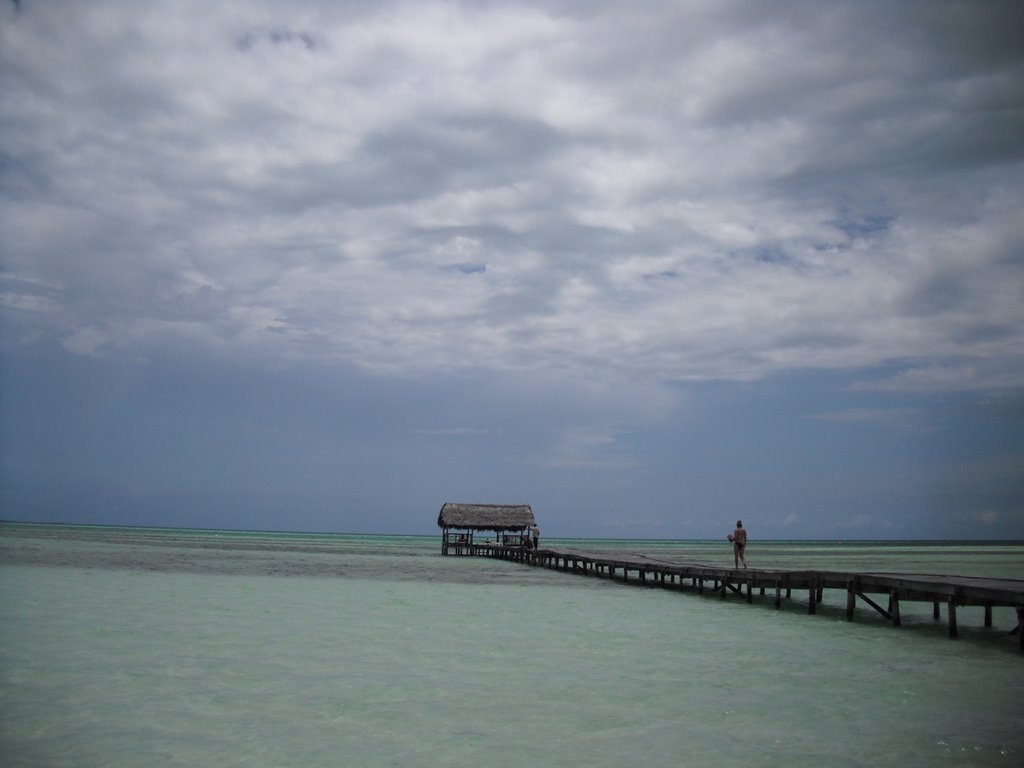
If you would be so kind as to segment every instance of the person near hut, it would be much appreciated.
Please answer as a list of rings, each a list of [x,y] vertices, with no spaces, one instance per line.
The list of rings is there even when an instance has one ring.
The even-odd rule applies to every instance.
[[[733,544],[734,560],[734,567],[738,569],[740,561],[745,569],[748,567],[745,558],[745,549],[747,542],[747,533],[741,520],[737,520],[735,531],[726,538]]]
[[[535,523],[530,529],[532,536],[533,545],[533,549],[536,550],[539,548],[540,530],[538,526]]]

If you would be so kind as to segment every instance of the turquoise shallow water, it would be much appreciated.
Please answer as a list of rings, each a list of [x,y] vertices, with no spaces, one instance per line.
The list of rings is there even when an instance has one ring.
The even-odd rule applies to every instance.
[[[530,760],[548,766],[619,766],[640,761],[653,766],[1020,765],[1024,754],[1023,659],[1007,632],[1014,618],[1001,612],[990,630],[967,608],[960,615],[961,640],[950,641],[924,608],[897,630],[865,614],[852,624],[843,620],[843,598],[828,598],[814,618],[797,598],[775,612],[769,598],[754,604],[658,589],[647,589],[493,560],[439,557],[437,538],[320,536],[49,527],[31,530],[2,525],[0,537],[0,763],[7,766],[337,766],[518,766]],[[750,559],[777,560],[770,566],[815,567],[819,557],[840,571],[850,562],[880,564],[875,570],[907,569],[1020,578],[1024,549],[1018,545],[925,545],[765,543],[751,546]],[[718,542],[586,542],[664,556],[668,549],[701,563],[724,555]]]

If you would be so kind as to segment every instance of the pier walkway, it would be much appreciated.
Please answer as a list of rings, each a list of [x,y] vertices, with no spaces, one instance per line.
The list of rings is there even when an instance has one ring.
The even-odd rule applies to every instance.
[[[858,599],[896,626],[901,626],[900,606],[902,602],[932,602],[934,620],[940,619],[940,606],[946,606],[949,637],[958,636],[957,607],[982,607],[985,627],[992,626],[992,607],[1016,608],[1017,626],[1010,634],[1017,636],[1020,647],[1024,652],[1024,580],[899,573],[860,573],[808,570],[736,569],[660,560],[638,555],[588,552],[570,548],[542,548],[536,551],[514,547],[480,546],[472,554],[494,557],[581,574],[669,588],[691,588],[700,594],[717,592],[724,598],[731,593],[753,602],[753,589],[765,596],[767,590],[774,591],[774,608],[780,608],[783,597],[790,598],[794,589],[808,594],[808,613],[815,614],[826,588],[846,591],[846,619],[853,621]]]

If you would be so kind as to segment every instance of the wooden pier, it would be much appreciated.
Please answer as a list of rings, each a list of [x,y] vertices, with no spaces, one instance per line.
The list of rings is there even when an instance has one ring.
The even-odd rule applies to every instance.
[[[861,573],[801,570],[734,569],[661,560],[638,555],[588,552],[569,548],[543,548],[535,551],[526,548],[477,545],[470,554],[494,557],[581,574],[669,588],[691,588],[699,594],[718,593],[723,599],[731,593],[745,598],[751,604],[755,588],[762,596],[770,589],[774,595],[774,608],[780,608],[783,597],[790,599],[794,590],[808,594],[808,614],[815,614],[826,588],[846,591],[846,619],[853,621],[858,599],[896,626],[901,626],[900,605],[904,602],[931,602],[935,621],[940,619],[940,608],[945,605],[950,638],[958,637],[957,607],[979,607],[983,609],[984,625],[991,628],[993,607],[1008,607],[1016,609],[1017,627],[1009,634],[1017,636],[1020,649],[1024,650],[1024,580],[894,573]]]

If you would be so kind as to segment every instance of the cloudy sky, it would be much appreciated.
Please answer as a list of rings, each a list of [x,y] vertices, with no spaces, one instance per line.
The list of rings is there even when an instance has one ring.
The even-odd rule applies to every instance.
[[[0,495],[3,519],[357,532],[432,533],[442,502],[531,503],[546,535],[717,538],[742,516],[754,538],[1024,538],[1024,14],[1020,2],[429,2],[1,1],[0,12]]]

